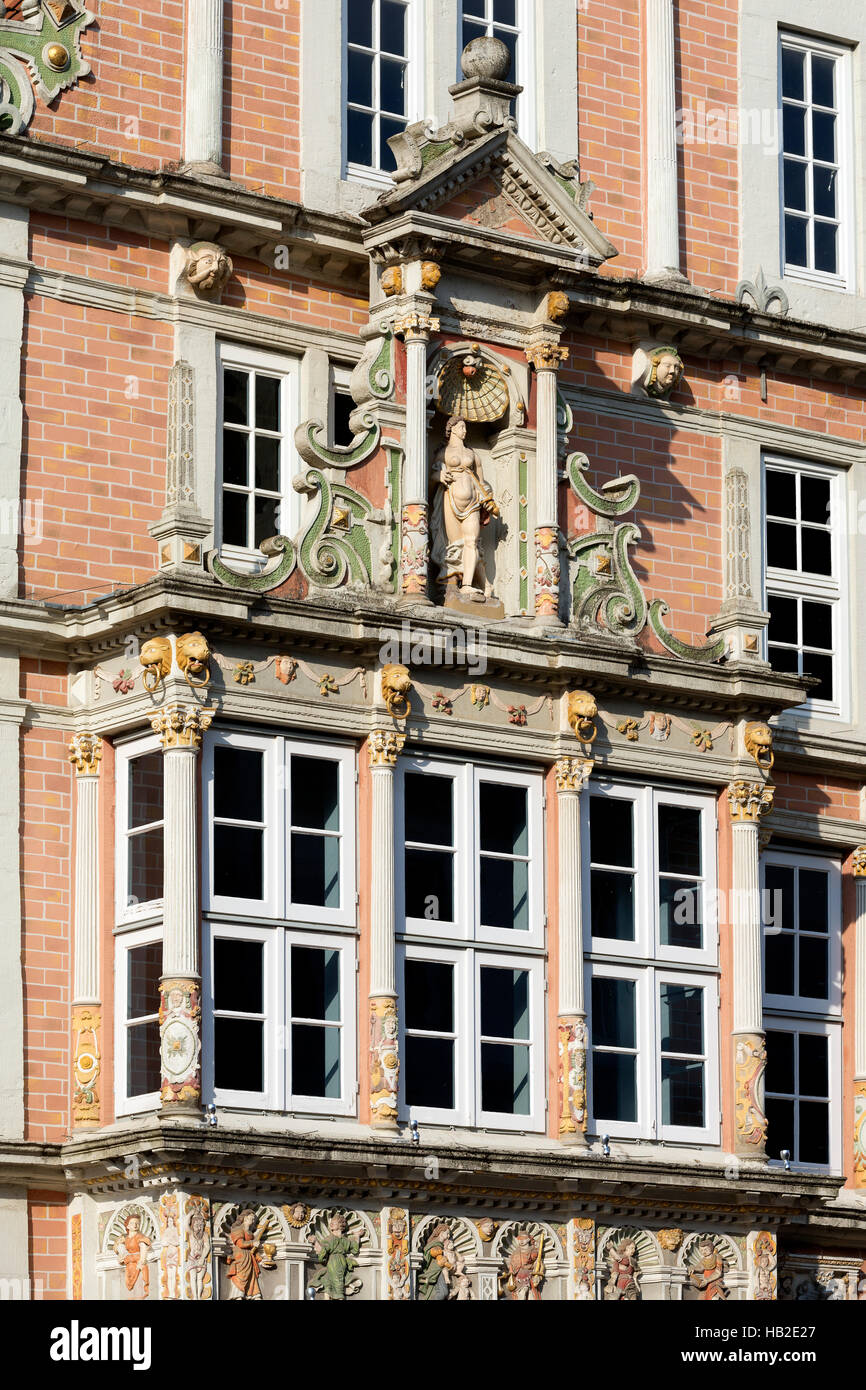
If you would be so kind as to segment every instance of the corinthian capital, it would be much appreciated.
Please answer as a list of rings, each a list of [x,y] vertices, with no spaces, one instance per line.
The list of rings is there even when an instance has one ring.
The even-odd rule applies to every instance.
[[[773,807],[775,788],[760,782],[750,782],[743,780],[738,780],[729,784],[727,790],[732,821],[757,823],[761,817],[769,813]]]
[[[161,744],[164,750],[179,748],[190,748],[196,751],[200,750],[203,731],[209,729],[215,710],[194,705],[171,704],[164,707],[151,715],[152,729],[159,735]]]
[[[368,746],[369,752],[369,764],[371,768],[384,767],[394,768],[398,757],[405,743],[405,735],[396,731],[379,729],[371,732],[369,736]]]
[[[99,775],[99,765],[102,755],[101,739],[87,732],[81,732],[73,735],[68,747],[70,761],[74,764],[77,775],[95,777]]]
[[[551,370],[556,371],[568,357],[568,350],[560,346],[556,340],[550,339],[543,339],[532,344],[525,349],[525,354],[529,362],[537,371],[544,370]]]
[[[412,311],[394,321],[393,328],[395,335],[403,336],[405,341],[428,341],[431,335],[439,331],[440,323],[438,319],[419,311]]]
[[[862,845],[854,849],[852,860],[852,872],[855,877],[866,877],[866,845]]]
[[[557,760],[554,766],[557,792],[580,792],[587,784],[592,773],[594,764],[592,760],[569,757],[564,757]]]

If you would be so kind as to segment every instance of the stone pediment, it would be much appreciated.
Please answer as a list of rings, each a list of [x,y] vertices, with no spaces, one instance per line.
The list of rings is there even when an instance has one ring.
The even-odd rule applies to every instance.
[[[432,135],[419,124],[391,141],[398,163],[394,188],[387,191],[363,215],[376,231],[364,241],[378,241],[397,226],[407,231],[413,223],[429,235],[458,233],[458,238],[476,239],[507,254],[516,250],[515,241],[534,244],[535,254],[556,248],[556,259],[593,269],[618,252],[589,217],[586,204],[591,185],[580,184],[574,164],[560,165],[548,154],[535,155],[512,129],[505,127],[468,141],[460,130],[449,128]]]

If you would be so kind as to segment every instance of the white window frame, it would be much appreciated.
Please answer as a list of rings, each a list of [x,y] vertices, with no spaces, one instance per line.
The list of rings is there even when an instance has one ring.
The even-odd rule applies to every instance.
[[[203,882],[202,897],[205,911],[224,913],[237,917],[265,917],[308,924],[355,927],[357,914],[356,861],[357,818],[355,773],[356,753],[354,746],[302,740],[278,735],[251,734],[234,730],[210,731],[205,737],[203,771],[205,821],[203,835]],[[258,900],[234,898],[215,894],[212,889],[214,804],[214,749],[219,746],[251,749],[264,754],[264,898]],[[340,795],[340,869],[341,907],[335,908],[291,902],[290,891],[290,822],[291,773],[286,761],[294,756],[324,759],[338,764]]]
[[[424,76],[425,66],[426,0],[406,0],[406,75],[406,126],[423,119],[424,114]],[[348,161],[348,50],[348,6],[343,4],[340,36],[341,46],[341,108],[342,122],[341,137],[342,177],[350,182],[370,184],[385,188],[393,187],[393,175],[376,164],[368,166]],[[378,117],[382,108],[374,104],[374,133],[378,136]],[[377,34],[378,18],[378,0],[373,13],[374,38]],[[378,100],[378,93],[374,91],[374,103]],[[374,155],[376,152],[376,139],[374,139]],[[380,49],[369,50],[378,54]]]
[[[854,198],[853,193],[853,132],[852,49],[823,39],[780,30],[777,45],[777,100],[779,115],[779,214],[780,262],[784,276],[841,293],[852,293],[856,287]],[[839,270],[835,274],[789,264],[785,258],[785,232],[784,157],[782,118],[782,47],[794,48],[832,58],[837,61],[837,118],[838,220],[839,224],[838,261]],[[810,157],[806,166],[811,173],[813,165]],[[807,137],[807,150],[811,141]]]
[[[524,87],[516,106],[517,134],[532,151],[536,150],[538,132],[537,95],[539,80],[536,75],[536,0],[516,0],[516,22],[514,26],[496,23],[495,28],[492,13],[494,0],[485,0],[485,21],[487,34],[495,33],[496,29],[504,29],[517,34],[518,71],[511,73],[508,80]],[[460,66],[464,15],[462,0],[458,0],[457,81],[464,80]],[[467,15],[466,20],[477,22],[480,17]]]
[[[636,1063],[637,1121],[633,1122],[594,1118],[593,1079],[593,1056],[587,1058],[588,1131],[594,1135],[609,1134],[612,1138],[649,1139],[696,1146],[717,1146],[720,1141],[719,1044],[719,984],[715,974],[596,960],[585,965],[586,994],[590,1007],[590,1055],[597,1048],[593,1040],[592,1006],[592,978],[609,978],[633,982],[635,987],[637,1059]],[[667,983],[701,988],[703,992],[705,1111],[706,1124],[702,1127],[664,1125],[661,1120],[662,1086],[661,1076],[660,985]]]
[[[153,920],[162,916],[163,896],[135,905],[129,905],[129,870],[128,847],[130,837],[129,828],[129,764],[137,758],[155,752],[163,756],[159,737],[155,734],[117,745],[115,759],[115,921],[119,925]],[[165,823],[163,815],[163,821],[150,823],[154,826]]]
[[[451,965],[454,972],[454,1071],[455,1107],[449,1110],[408,1105],[405,1095],[405,1067],[401,1068],[400,1089],[400,1109],[406,1121],[438,1125],[523,1133],[544,1133],[546,1112],[545,1077],[545,1003],[544,960],[537,956],[524,956],[406,941],[398,950],[400,997],[405,999],[405,961],[412,960]],[[531,1109],[528,1115],[512,1115],[482,1111],[481,1103],[480,971],[485,967],[519,970],[529,974],[530,1026],[530,1069]],[[401,1012],[401,1048],[405,1057],[406,1020]]]
[[[223,456],[224,394],[223,373],[226,368],[277,376],[281,379],[280,400],[282,452],[281,457],[280,531],[293,538],[300,524],[302,500],[291,484],[300,469],[294,442],[294,432],[299,422],[300,358],[265,352],[232,342],[219,340],[217,346],[216,483],[214,505],[214,528],[221,557],[241,572],[255,573],[265,565],[267,559],[258,548],[223,544]]]
[[[790,597],[831,604],[833,613],[834,700],[828,701],[808,697],[804,703],[786,712],[786,717],[801,720],[815,717],[848,720],[850,716],[851,663],[848,655],[849,645],[848,577],[847,568],[847,518],[845,472],[841,468],[764,452],[762,456],[761,477],[762,518],[761,525],[763,600],[765,609],[771,591],[781,597]],[[768,512],[767,495],[767,469],[826,479],[830,482],[831,512],[830,540],[833,572],[831,576],[810,575],[801,571],[780,570],[769,566],[766,553]],[[768,660],[769,632],[766,628],[763,639],[764,657]]]
[[[203,934],[203,1090],[217,1107],[271,1111],[304,1115],[355,1116],[357,1112],[356,943],[353,935],[336,936],[303,930],[238,923],[206,922]],[[245,940],[263,943],[264,998],[265,1012],[263,1035],[265,1088],[259,1093],[214,1088],[214,1033],[213,952],[216,939]],[[290,959],[292,946],[340,951],[341,1066],[340,1071],[341,1092],[340,1099],[292,1094],[291,1085]]]
[[[764,990],[764,1009],[772,1011],[807,1013],[829,1017],[841,1017],[842,1007],[842,907],[841,888],[842,876],[839,861],[829,857],[768,849],[761,854],[761,882],[764,889],[766,866],[773,865],[824,872],[828,874],[828,952],[829,996],[827,1002],[798,995],[787,996],[771,994]],[[765,960],[767,933],[765,927],[762,931],[762,978],[766,980]],[[788,934],[794,937],[796,951],[799,938],[799,923],[794,932]],[[800,912],[797,903],[794,912]]]
[[[838,1173],[843,1172],[842,1153],[842,1120],[843,1098],[842,1069],[842,1020],[793,1017],[789,1014],[765,1014],[764,1026],[767,1033],[778,1031],[824,1035],[828,1040],[828,1119],[829,1161],[828,1165],[800,1162],[791,1154],[791,1166],[799,1172]],[[772,1158],[768,1162],[774,1169],[784,1168],[783,1160]],[[795,1104],[795,1136],[799,1135],[799,1119]],[[769,1097],[792,1098],[779,1092],[771,1092]],[[802,1097],[798,1089],[794,1099],[798,1100]],[[772,1038],[768,1038],[768,1051],[772,1045]]]
[[[158,1109],[160,1102],[160,1090],[135,1097],[127,1096],[128,1026],[127,1010],[128,987],[128,957],[130,951],[139,947],[163,942],[163,927],[159,924],[121,933],[115,936],[114,959],[115,999],[114,1004],[115,1026],[115,1052],[114,1075],[115,1113],[118,1117],[137,1114]],[[153,1015],[159,1017],[159,996],[154,999]],[[151,1015],[145,1015],[141,1017],[149,1019]]]
[[[703,965],[714,966],[718,963],[718,924],[715,910],[717,879],[716,850],[716,802],[712,795],[686,792],[679,789],[605,781],[594,779],[582,804],[582,877],[584,892],[585,950],[594,955],[670,963],[688,967]],[[703,946],[699,950],[663,945],[661,941],[658,895],[657,810],[666,803],[702,811],[701,832],[703,903]],[[601,796],[633,803],[634,886],[635,940],[630,942],[592,936],[590,820],[590,800],[592,796]]]
[[[541,772],[421,756],[406,756],[399,759],[395,803],[397,920],[407,935],[442,936],[442,940],[491,942],[519,952],[522,948],[543,948],[545,931],[544,892],[545,863],[543,814],[544,792]],[[405,894],[405,773],[410,772],[448,777],[454,781],[454,921],[407,917],[404,912]],[[497,928],[476,925],[480,909],[480,864],[479,789],[482,782],[524,787],[527,792],[529,929]]]

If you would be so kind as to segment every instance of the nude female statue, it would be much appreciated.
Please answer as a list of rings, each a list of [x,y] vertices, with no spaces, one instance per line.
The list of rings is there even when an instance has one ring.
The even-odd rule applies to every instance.
[[[433,470],[436,487],[433,506],[433,559],[439,566],[441,579],[448,585],[460,582],[461,597],[481,601],[490,594],[492,587],[487,579],[479,544],[482,527],[499,514],[499,508],[482,474],[476,454],[466,443],[467,424],[461,417],[451,416],[446,423],[444,447],[437,456]]]

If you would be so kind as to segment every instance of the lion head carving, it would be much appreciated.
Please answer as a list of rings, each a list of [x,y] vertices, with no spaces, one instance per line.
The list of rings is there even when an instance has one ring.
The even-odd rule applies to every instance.
[[[197,631],[182,635],[177,640],[177,662],[188,684],[193,687],[207,686],[210,678],[209,664],[211,653],[206,639],[202,633]]]
[[[774,759],[773,746],[773,732],[767,723],[755,721],[746,724],[744,731],[744,743],[746,751],[754,760],[760,769],[767,771],[773,768]]]
[[[408,716],[410,708],[409,696],[412,686],[409,670],[405,666],[394,664],[383,666],[381,677],[382,696],[389,713],[395,719],[402,719]]]
[[[170,641],[165,636],[156,636],[145,641],[140,650],[140,662],[143,669],[142,681],[146,689],[151,692],[157,690],[164,679],[170,674],[172,663],[172,651]]]
[[[598,713],[598,708],[595,698],[587,691],[570,691],[568,695],[568,703],[567,716],[569,724],[579,741],[587,743],[593,742],[597,735],[597,729],[594,721]]]

